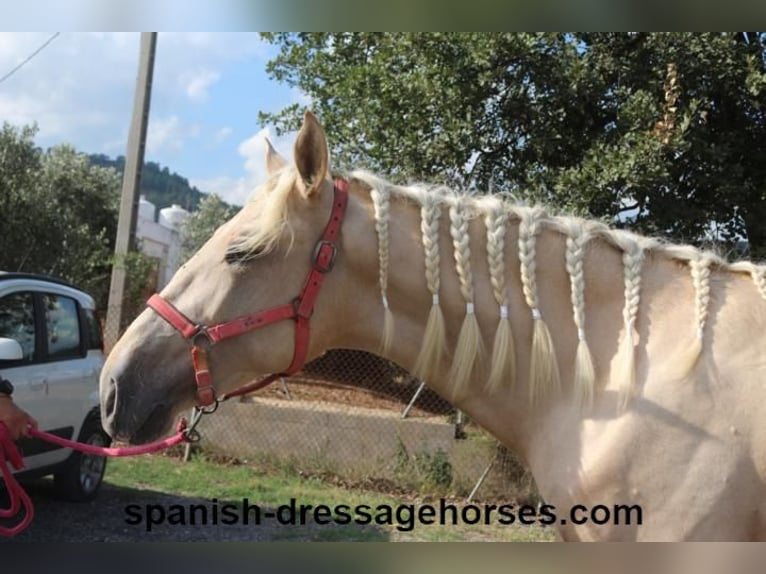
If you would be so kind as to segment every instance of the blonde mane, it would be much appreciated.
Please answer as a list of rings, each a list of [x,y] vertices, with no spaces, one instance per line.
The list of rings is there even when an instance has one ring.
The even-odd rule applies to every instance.
[[[447,255],[439,252],[440,221],[448,220],[453,249],[452,259],[465,305],[465,313],[452,360],[450,383],[454,399],[463,394],[480,367],[485,347],[476,318],[472,261],[476,252],[468,232],[468,221],[480,219],[487,233],[484,238],[491,286],[498,318],[486,382],[488,392],[496,392],[515,378],[514,343],[509,318],[511,311],[508,306],[506,271],[507,228],[511,222],[518,223],[518,243],[519,271],[525,303],[533,321],[529,387],[530,401],[540,401],[560,387],[559,372],[552,339],[540,305],[536,273],[537,264],[536,239],[545,228],[560,233],[566,242],[565,257],[560,263],[569,276],[573,323],[577,329],[578,343],[575,359],[573,388],[577,402],[587,407],[594,400],[596,375],[586,335],[584,259],[588,243],[599,238],[622,254],[624,297],[623,317],[624,333],[619,343],[621,404],[625,406],[636,392],[635,354],[643,263],[647,254],[659,255],[688,265],[695,294],[695,320],[693,341],[681,363],[686,372],[691,371],[701,356],[710,302],[710,274],[715,270],[749,275],[762,298],[766,299],[766,267],[747,261],[729,262],[716,254],[686,245],[678,245],[609,227],[602,223],[564,215],[553,215],[540,206],[522,206],[496,196],[474,196],[445,188],[420,185],[397,186],[367,171],[353,171],[347,176],[369,188],[374,210],[374,226],[378,241],[379,286],[384,313],[383,352],[390,346],[395,330],[394,319],[396,310],[387,297],[389,266],[389,244],[388,227],[392,202],[405,200],[419,207],[425,274],[423,287],[433,296],[422,345],[413,370],[417,376],[427,380],[448,351],[444,317],[440,302],[440,261]],[[259,204],[256,217],[229,249],[246,258],[271,249],[289,224],[287,197],[296,180],[294,171],[287,167],[271,179],[252,201]]]
[[[248,202],[248,206],[255,215],[244,222],[237,236],[230,244],[227,249],[226,258],[233,258],[241,262],[246,262],[255,258],[260,255],[273,251],[286,229],[292,237],[288,214],[288,198],[297,180],[297,173],[291,165],[278,171],[263,184],[257,188]]]

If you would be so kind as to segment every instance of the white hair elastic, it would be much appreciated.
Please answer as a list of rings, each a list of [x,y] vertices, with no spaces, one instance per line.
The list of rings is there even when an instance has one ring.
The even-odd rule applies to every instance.
[[[580,328],[578,330],[578,339],[581,341],[585,341],[585,333],[584,329]]]
[[[508,309],[508,305],[501,305],[500,308],[500,318],[503,319],[507,319],[509,315]]]
[[[432,296],[432,305],[434,306],[438,306],[439,304],[439,294],[437,293],[433,293]]]
[[[387,297],[385,293],[382,293],[382,303],[385,309],[389,309],[389,303]]]
[[[474,303],[470,302],[468,303],[466,303],[466,314],[470,315],[473,314],[474,314]]]
[[[532,316],[534,320],[541,320],[542,318],[540,311],[536,308],[533,308],[532,311]]]

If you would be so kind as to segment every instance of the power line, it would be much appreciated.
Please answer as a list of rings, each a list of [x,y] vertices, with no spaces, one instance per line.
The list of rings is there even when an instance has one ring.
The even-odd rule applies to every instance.
[[[6,74],[0,78],[0,83],[4,82],[36,56],[38,54],[53,41],[56,37],[60,35],[60,32],[56,32],[51,36],[39,47],[31,54],[24,60]]]

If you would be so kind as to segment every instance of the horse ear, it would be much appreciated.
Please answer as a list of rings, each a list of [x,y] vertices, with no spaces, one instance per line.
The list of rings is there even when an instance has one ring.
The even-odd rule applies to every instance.
[[[304,121],[298,135],[294,148],[294,157],[306,197],[316,193],[327,176],[329,161],[326,136],[323,129],[316,118],[311,112],[307,111],[304,117]]]
[[[265,140],[267,148],[266,155],[266,165],[268,174],[272,175],[283,168],[287,163],[285,159],[276,151],[268,137],[266,137]]]

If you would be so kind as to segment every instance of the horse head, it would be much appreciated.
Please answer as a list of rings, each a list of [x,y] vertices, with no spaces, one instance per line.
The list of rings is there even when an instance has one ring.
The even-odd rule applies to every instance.
[[[113,437],[138,443],[152,440],[169,429],[176,414],[199,401],[203,394],[194,390],[207,382],[213,386],[205,389],[208,404],[214,392],[219,396],[259,376],[299,368],[305,360],[327,349],[333,330],[328,327],[339,303],[350,304],[338,286],[349,283],[340,278],[348,273],[348,265],[335,264],[341,223],[346,210],[335,207],[334,183],[329,179],[328,147],[324,131],[312,113],[307,113],[295,143],[293,165],[289,165],[269,144],[266,157],[269,179],[254,192],[253,200],[214,233],[213,237],[179,269],[160,295],[150,299],[149,307],[130,325],[110,353],[100,379],[102,416],[105,428]],[[355,249],[368,240],[374,244],[374,236],[359,229],[354,232]],[[313,281],[331,283],[333,294],[319,297],[318,288],[307,284]],[[332,238],[325,237],[329,222],[338,218]],[[295,302],[308,289],[310,302]],[[254,323],[264,320],[267,325],[259,329]],[[203,355],[190,357],[190,348]]]

